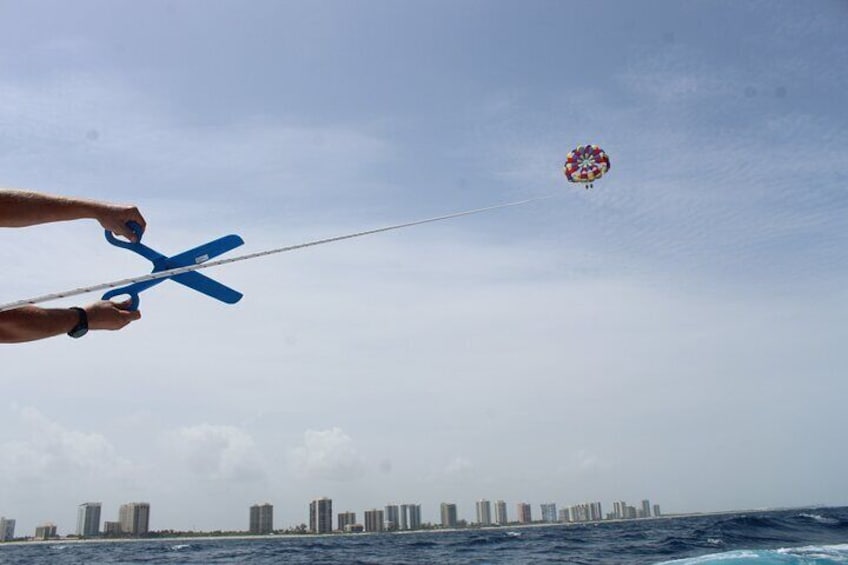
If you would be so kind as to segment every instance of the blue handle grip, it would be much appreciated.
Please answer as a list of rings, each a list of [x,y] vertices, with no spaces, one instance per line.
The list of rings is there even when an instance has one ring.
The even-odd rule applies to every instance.
[[[126,288],[116,289],[109,291],[102,296],[101,300],[109,300],[116,296],[126,295],[130,297],[130,304],[127,310],[130,311],[137,311],[140,303],[138,292],[129,289],[132,287],[124,287]]]
[[[109,230],[105,230],[105,236],[108,242],[113,245],[126,248],[131,249],[140,244],[143,233],[143,228],[136,222],[130,221],[125,224],[137,237],[137,242],[126,241],[119,239]]]

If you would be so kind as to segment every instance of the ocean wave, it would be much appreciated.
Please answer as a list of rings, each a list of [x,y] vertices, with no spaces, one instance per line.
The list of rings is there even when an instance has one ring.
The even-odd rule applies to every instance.
[[[656,565],[703,565],[715,563],[735,562],[746,565],[843,565],[848,564],[848,544],[825,546],[808,546],[793,548],[783,548],[772,550],[752,550],[744,549],[660,562]]]
[[[817,522],[822,524],[833,525],[837,525],[841,522],[837,519],[823,516],[818,514],[804,513],[799,513],[798,517],[809,519]]]
[[[705,541],[710,545],[714,545],[718,546],[720,545],[724,545],[724,543],[722,539],[718,538],[709,538]]]
[[[192,546],[189,544],[178,544],[170,547],[171,551],[178,551],[189,548]]]
[[[794,556],[817,559],[830,559],[836,561],[819,561],[825,563],[848,563],[848,544],[838,544],[840,545],[818,546],[808,546],[796,548],[777,549],[777,553]]]

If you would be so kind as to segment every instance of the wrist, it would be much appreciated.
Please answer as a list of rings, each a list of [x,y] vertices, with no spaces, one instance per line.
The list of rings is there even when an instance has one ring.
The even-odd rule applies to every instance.
[[[96,220],[100,222],[104,214],[104,207],[101,203],[92,200],[78,199],[73,200],[73,206],[77,213],[78,217],[83,218]]]
[[[73,307],[69,309],[75,316],[74,324],[67,333],[67,335],[73,338],[79,338],[85,335],[89,329],[88,314],[85,309],[77,307]]]

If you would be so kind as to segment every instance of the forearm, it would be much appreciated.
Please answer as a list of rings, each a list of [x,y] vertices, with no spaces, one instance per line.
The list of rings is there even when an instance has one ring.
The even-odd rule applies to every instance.
[[[76,328],[81,321],[86,320],[88,329],[95,330],[118,330],[141,317],[141,312],[128,310],[129,301],[117,304],[110,301],[99,301],[88,305],[84,308],[85,316],[81,318],[81,313],[74,309],[46,309],[33,306],[28,306],[0,312],[0,343],[17,343],[42,339],[67,333]]]
[[[0,227],[21,227],[50,222],[75,220],[89,218],[98,219],[99,202],[89,200],[50,195],[35,192],[20,190],[0,189]]]
[[[76,311],[69,309],[46,309],[33,306],[28,306],[0,312],[0,343],[17,343],[38,340],[69,332],[78,323],[79,315]]]

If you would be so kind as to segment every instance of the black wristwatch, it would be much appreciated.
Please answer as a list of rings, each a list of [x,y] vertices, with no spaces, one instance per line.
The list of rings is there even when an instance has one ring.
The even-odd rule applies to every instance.
[[[67,335],[73,338],[79,338],[85,335],[88,331],[88,320],[87,315],[84,309],[77,307],[73,307],[69,309],[76,311],[79,317],[78,322],[68,333]]]

